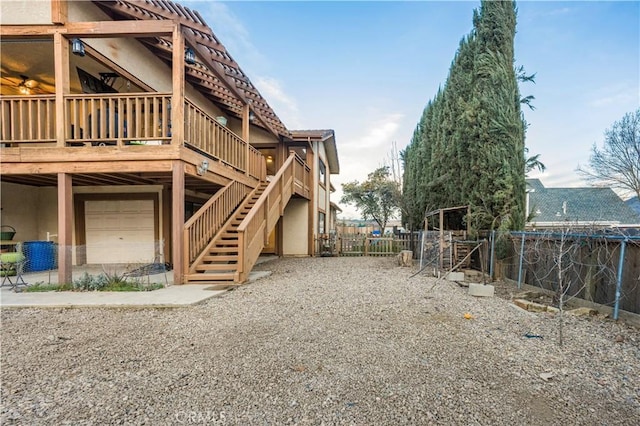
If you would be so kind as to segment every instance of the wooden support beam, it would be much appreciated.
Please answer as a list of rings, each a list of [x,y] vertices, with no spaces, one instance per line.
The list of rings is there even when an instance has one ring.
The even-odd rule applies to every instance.
[[[185,44],[184,37],[181,26],[177,24],[174,28],[172,36],[173,53],[172,56],[172,117],[172,145],[176,146],[180,146],[184,144],[185,124],[185,103],[184,99],[185,87]]]
[[[57,24],[65,24],[68,19],[68,0],[51,0],[51,17],[52,23]]]
[[[184,163],[178,160],[173,162],[172,179],[172,197],[171,218],[172,230],[171,234],[172,238],[171,244],[174,282],[175,286],[183,283],[184,273],[183,253],[184,249],[183,238],[183,230],[185,221],[184,190],[185,182]]]
[[[249,136],[250,118],[250,107],[248,103],[243,106],[242,121],[242,139],[246,142],[245,153],[245,172],[248,176],[249,172],[249,166],[248,162],[250,154]]]
[[[46,36],[51,36],[57,33],[66,33],[66,29],[57,25],[0,25],[0,37],[4,39],[13,38],[23,38],[31,36],[42,38]]]
[[[72,193],[72,175],[64,173],[58,173],[58,281],[60,284],[72,282],[72,239],[73,219],[72,208],[73,210]]]
[[[160,36],[169,36],[174,33],[177,26],[173,21],[167,20],[128,20],[126,21],[109,21],[79,22],[67,23],[65,26],[67,36],[71,37],[96,38],[101,38],[114,36],[125,37]]]
[[[123,173],[156,172],[168,172],[172,170],[172,160],[150,160],[146,161],[128,161],[76,162],[26,163],[2,163],[2,171],[3,175],[24,175],[53,174],[61,172],[68,173]]]
[[[69,68],[69,44],[66,38],[61,33],[54,33],[54,70],[55,86],[56,138],[58,147],[65,147],[66,125],[65,103],[64,96],[69,93],[70,89]]]
[[[84,22],[67,22],[64,26],[56,25],[4,25],[0,26],[0,36],[3,38],[15,38],[19,37],[52,35],[60,33],[70,37],[95,38],[120,37],[169,36],[173,33],[177,24],[170,20],[131,20],[129,21],[106,21]]]
[[[311,176],[310,192],[308,206],[308,222],[309,224],[307,234],[308,250],[309,256],[315,256],[315,251],[314,236],[317,228],[315,222],[317,215],[317,202],[315,193],[318,186],[315,181],[316,177],[316,170],[315,153],[313,145],[308,137],[308,142],[311,148],[312,149],[306,149],[305,163],[309,165]]]

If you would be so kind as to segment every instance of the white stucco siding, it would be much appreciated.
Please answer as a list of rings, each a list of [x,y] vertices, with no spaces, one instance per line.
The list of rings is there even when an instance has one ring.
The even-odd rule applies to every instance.
[[[49,1],[37,0],[24,0],[20,1],[12,0],[0,0],[0,25],[7,25],[30,24],[51,24],[51,6]]]
[[[38,239],[38,219],[40,215],[57,212],[56,205],[46,207],[41,205],[39,198],[40,188],[3,182],[0,187],[1,192],[2,220],[2,225],[7,225],[12,227],[17,231],[12,241],[29,241]],[[1,231],[12,231],[7,226]]]
[[[286,207],[282,221],[283,231],[283,256],[308,256],[308,201],[294,198],[290,200]]]
[[[172,69],[144,46],[133,38],[123,38],[97,38],[83,39],[83,42],[139,79],[157,92],[172,93]],[[107,21],[109,17],[90,1],[69,2],[69,21],[76,22]],[[198,91],[190,85],[185,84],[185,96],[213,117],[222,115],[220,108],[214,105]]]

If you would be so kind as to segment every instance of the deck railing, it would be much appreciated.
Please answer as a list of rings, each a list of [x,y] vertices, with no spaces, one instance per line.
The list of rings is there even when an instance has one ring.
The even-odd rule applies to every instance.
[[[56,132],[55,95],[38,95],[36,96],[0,96],[0,143],[36,143],[51,142],[56,143]]]
[[[292,152],[289,157],[269,184],[249,213],[238,227],[238,238],[239,253],[237,282],[244,282],[260,254],[272,231],[284,210],[295,189],[295,169],[299,167],[298,156]]]
[[[65,119],[65,146],[144,145],[166,145],[172,143],[172,127],[179,123],[172,123],[171,104],[172,98],[171,93],[146,93],[75,94],[64,96]],[[266,180],[266,163],[262,154],[248,143],[190,101],[185,99],[184,145],[241,172],[260,180]],[[4,146],[22,146],[33,143],[56,144],[56,120],[55,95],[38,95],[34,96],[0,96],[0,143]]]
[[[69,95],[65,96],[65,105],[67,117],[66,139],[67,145],[102,145],[113,144],[121,142],[135,144],[169,144],[171,140],[171,94],[163,93],[138,93],[134,94],[121,94]]]
[[[185,143],[200,151],[207,153],[220,160],[225,164],[239,171],[245,172],[258,179],[264,180],[266,176],[266,164],[262,154],[226,127],[219,123],[217,119],[206,113],[188,100],[185,103]]]
[[[241,203],[249,192],[249,188],[237,181],[232,181],[228,185],[218,192],[208,201],[185,223],[183,239],[185,247],[184,252],[184,263],[186,270],[189,270],[212,240],[215,235],[222,227]]]
[[[300,157],[296,155],[295,159],[294,170],[294,192],[306,198],[310,198],[311,190],[311,177],[310,168]]]

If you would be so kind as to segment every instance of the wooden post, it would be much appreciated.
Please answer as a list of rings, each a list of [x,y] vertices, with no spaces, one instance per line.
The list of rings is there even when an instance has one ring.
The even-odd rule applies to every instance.
[[[67,39],[59,32],[54,32],[54,67],[55,89],[55,112],[56,138],[58,147],[64,147],[66,143],[66,114],[65,95],[69,93],[69,44]]]
[[[413,264],[413,258],[412,260],[413,252],[410,250],[402,250],[398,255],[398,265],[404,267],[411,267]]]
[[[250,115],[250,111],[249,104],[245,104],[243,107],[242,116],[242,138],[246,144],[245,149],[245,162],[244,160],[245,168],[245,174],[249,176],[249,159],[250,149],[249,140],[250,118],[249,120]]]
[[[311,142],[310,137],[308,137],[307,142],[309,146],[306,150],[305,162],[310,167],[310,178],[311,182],[308,182],[309,186],[308,218],[308,224],[309,222],[307,239],[308,243],[308,251],[310,256],[314,256],[316,253],[316,248],[314,242],[314,236],[317,229],[316,221],[318,216],[317,211],[317,205],[316,194],[318,190],[319,184],[316,180],[316,170],[315,147]]]
[[[181,25],[177,24],[173,30],[172,75],[172,92],[171,115],[170,119],[172,124],[171,130],[172,132],[171,145],[183,145],[185,137],[185,103],[184,99],[185,83],[185,64],[184,60],[185,52],[185,43]]]
[[[72,175],[65,173],[58,173],[57,179],[58,181],[58,284],[66,284],[72,282],[72,238],[73,218],[72,211],[73,207],[72,198]]]
[[[184,163],[180,160],[175,160],[172,165],[172,256],[174,280],[174,284],[182,284],[184,279],[184,272],[183,255],[184,245],[182,240],[183,234],[185,212],[184,207],[184,186],[185,182]]]
[[[68,19],[68,0],[51,0],[51,17],[52,23],[57,24],[65,24]]]
[[[439,243],[440,261],[440,269],[443,270],[444,268],[444,228],[443,224],[444,220],[444,210],[440,208],[439,215],[439,237],[440,245]]]

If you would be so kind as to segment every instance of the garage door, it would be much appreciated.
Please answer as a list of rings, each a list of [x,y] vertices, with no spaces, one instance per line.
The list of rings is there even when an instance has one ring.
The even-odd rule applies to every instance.
[[[85,201],[85,222],[87,253],[87,263],[93,264],[110,263],[151,263],[154,259],[155,250],[154,245],[154,200],[106,200],[104,201]]]

